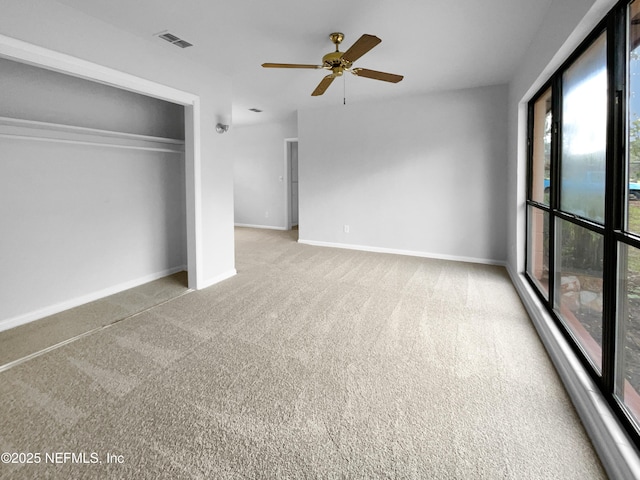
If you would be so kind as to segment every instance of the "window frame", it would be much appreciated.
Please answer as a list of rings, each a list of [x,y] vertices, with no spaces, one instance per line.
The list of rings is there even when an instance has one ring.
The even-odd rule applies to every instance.
[[[625,245],[640,249],[640,234],[626,231],[627,158],[626,154],[628,81],[627,76],[627,52],[628,40],[627,18],[629,6],[634,0],[621,0],[608,13],[529,100],[527,107],[527,152],[524,249],[525,255],[524,275],[551,317],[616,414],[636,445],[640,448],[640,418],[634,418],[624,401],[616,395],[616,375],[620,372],[616,351],[618,339],[617,317],[618,293],[620,286],[618,280],[618,245]],[[560,209],[561,194],[562,142],[562,76],[604,32],[606,40],[607,98],[607,119],[606,123],[604,224],[600,223]],[[558,238],[556,225],[558,218],[603,235],[604,249],[603,261],[602,366],[599,372],[582,346],[560,317],[556,309],[557,243]],[[549,205],[533,200],[534,107],[536,102],[550,90],[551,94],[552,113]],[[530,219],[530,208],[536,208],[547,213],[549,221],[549,266],[548,293],[541,290],[536,279],[529,274],[532,259],[529,258]]]

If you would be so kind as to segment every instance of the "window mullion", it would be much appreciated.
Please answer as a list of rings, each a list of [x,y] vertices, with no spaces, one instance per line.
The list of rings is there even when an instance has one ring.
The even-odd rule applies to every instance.
[[[560,189],[560,152],[559,143],[561,136],[561,108],[562,84],[560,75],[555,75],[552,81],[552,116],[553,120],[551,142],[551,164],[550,181],[551,179],[549,230],[550,237],[549,248],[549,262],[550,266],[549,285],[549,304],[552,309],[555,304],[556,288],[555,289],[556,277],[556,239],[556,213],[559,209]]]

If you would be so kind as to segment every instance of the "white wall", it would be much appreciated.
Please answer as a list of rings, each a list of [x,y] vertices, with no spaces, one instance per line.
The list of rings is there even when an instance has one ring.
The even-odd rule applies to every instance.
[[[184,139],[184,107],[179,105],[94,82],[13,61],[0,58],[0,116],[26,119],[151,136]]]
[[[290,118],[276,122],[238,127],[232,130],[234,159],[234,205],[235,223],[241,225],[249,225],[283,229],[287,227],[286,183],[284,139],[297,137],[297,117],[293,114]]]
[[[186,263],[185,233],[184,167],[182,154],[154,152],[16,139],[0,139],[0,218],[3,222],[0,243],[0,329],[62,310],[91,299],[183,269]]]
[[[300,241],[309,243],[353,246],[429,256],[487,262],[504,262],[506,258],[506,113],[507,89],[502,85],[379,102],[299,111],[299,161]],[[344,233],[344,225],[349,225],[349,233]]]
[[[0,34],[66,54],[200,96],[199,115],[202,128],[202,139],[196,147],[201,151],[201,177],[196,189],[197,196],[201,203],[201,228],[199,232],[202,267],[199,279],[201,286],[213,283],[234,274],[233,197],[233,170],[229,135],[216,135],[214,127],[218,121],[230,123],[231,107],[231,83],[230,78],[213,70],[212,66],[193,63],[184,56],[179,49],[157,39],[136,36],[61,4],[47,0],[35,0],[28,2],[1,1]],[[72,170],[66,170],[71,176]]]

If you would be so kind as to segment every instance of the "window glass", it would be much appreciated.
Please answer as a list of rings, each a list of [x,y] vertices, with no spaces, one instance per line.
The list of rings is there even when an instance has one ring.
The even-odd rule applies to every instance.
[[[565,72],[562,79],[562,121],[561,194],[560,209],[602,223],[604,222],[605,162],[607,109],[606,36],[602,34]]]
[[[556,228],[557,241],[556,248],[555,309],[565,324],[597,369],[601,369],[603,289],[603,235],[591,231],[568,221],[557,219]]]
[[[535,201],[549,205],[551,158],[552,101],[551,89],[549,89],[534,103],[533,121],[532,178],[531,199]]]
[[[548,299],[549,267],[549,216],[548,212],[532,206],[528,206],[528,233],[527,272]]]
[[[640,2],[634,1],[629,8],[629,25],[628,80],[627,123],[628,127],[627,134],[627,180],[626,184],[627,190],[626,230],[640,235]]]
[[[617,334],[616,363],[617,367],[616,376],[616,394],[633,414],[636,420],[640,419],[640,371],[640,250],[620,243],[619,250],[618,287],[617,326],[618,330]]]

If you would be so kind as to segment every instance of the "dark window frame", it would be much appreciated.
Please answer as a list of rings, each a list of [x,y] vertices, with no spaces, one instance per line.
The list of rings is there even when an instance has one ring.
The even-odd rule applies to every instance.
[[[635,419],[615,393],[617,320],[616,315],[618,287],[618,245],[623,244],[640,249],[640,234],[625,231],[626,171],[627,53],[627,12],[632,0],[621,0],[607,14],[533,96],[528,102],[527,123],[527,150],[525,228],[525,276],[545,308],[576,354],[635,443],[640,449],[640,419]],[[560,177],[562,165],[562,76],[604,32],[606,36],[607,99],[606,166],[604,220],[603,224],[560,210]],[[555,310],[556,298],[556,224],[558,218],[602,235],[604,239],[603,279],[602,354],[601,374],[597,371],[586,353]],[[550,186],[549,205],[533,200],[533,152],[534,104],[551,88],[552,108]],[[530,261],[529,248],[530,207],[547,212],[549,220],[549,265],[548,298],[529,274]]]

